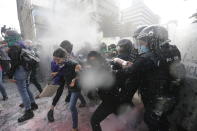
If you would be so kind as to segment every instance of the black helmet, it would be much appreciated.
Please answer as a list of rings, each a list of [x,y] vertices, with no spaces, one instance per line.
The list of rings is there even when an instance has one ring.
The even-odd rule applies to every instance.
[[[66,50],[69,54],[71,54],[73,49],[73,44],[67,40],[63,40],[65,41],[61,42],[60,47],[61,47]]]
[[[141,26],[137,27],[137,28],[134,32],[133,38],[137,38],[140,33],[143,29],[147,27],[147,25],[145,25]]]
[[[133,48],[134,48],[132,42],[130,40],[126,39],[123,39],[118,42],[117,47],[120,47],[121,48],[123,53],[130,53]]]
[[[108,50],[112,51],[116,49],[116,45],[115,44],[111,44],[108,46]]]
[[[155,49],[166,43],[170,42],[170,40],[168,38],[168,33],[167,29],[161,26],[157,25],[152,25],[154,26],[150,26],[143,29],[138,36],[137,39],[147,42],[149,44],[149,48],[151,49]]]

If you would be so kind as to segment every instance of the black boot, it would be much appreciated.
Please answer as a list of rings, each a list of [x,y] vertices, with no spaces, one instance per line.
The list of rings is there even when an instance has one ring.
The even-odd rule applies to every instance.
[[[54,122],[53,110],[49,110],[48,114],[47,115],[49,123],[50,122]]]
[[[71,94],[70,90],[69,92],[68,90],[68,94],[65,99],[65,102],[68,103],[70,102]]]
[[[32,110],[28,110],[24,112],[26,113],[21,117],[18,119],[18,122],[23,122],[30,119],[34,117],[34,114]]]
[[[19,106],[20,108],[24,108],[24,104],[20,104]]]
[[[35,103],[31,103],[31,109],[33,110],[37,110],[38,109],[38,105]]]
[[[68,103],[70,102],[70,97],[72,96],[68,95],[67,95],[65,99],[65,102]]]
[[[5,96],[3,97],[3,101],[5,101],[9,99],[7,98],[9,97]]]

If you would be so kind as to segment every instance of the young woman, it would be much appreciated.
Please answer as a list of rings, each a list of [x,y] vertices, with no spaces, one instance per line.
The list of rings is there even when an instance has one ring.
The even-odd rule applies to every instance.
[[[58,64],[61,68],[62,66],[61,73],[62,71],[64,75],[63,76],[65,83],[68,87],[70,92],[71,92],[71,96],[69,104],[69,107],[71,111],[73,126],[71,127],[73,127],[72,131],[77,131],[78,129],[78,117],[77,106],[76,108],[77,101],[80,96],[80,88],[77,81],[78,81],[77,73],[81,70],[81,66],[75,62],[72,61],[67,59],[67,54],[63,49],[59,48],[60,49],[55,50],[53,54],[53,59],[57,65]]]
[[[54,109],[62,94],[64,89],[65,82],[63,78],[64,74],[63,70],[64,66],[63,66],[56,61],[54,60],[61,56],[59,56],[61,53],[58,54],[57,51],[55,55],[59,55],[56,57],[54,56],[55,59],[54,59],[51,63],[51,71],[52,71],[51,75],[53,78],[53,85],[59,85],[59,87],[54,98],[53,99],[52,105],[47,115],[49,122],[54,122]],[[74,54],[73,56],[72,50],[73,46],[69,41],[65,40],[66,41],[61,42],[60,47],[62,50],[66,52],[66,58],[70,60],[70,61],[74,59]],[[86,106],[86,102],[84,98],[80,92],[79,99],[81,102],[82,103],[78,106],[81,108]],[[70,102],[71,94],[70,90],[68,90],[68,94],[66,98],[66,103],[68,103]],[[63,62],[65,61],[65,58],[62,58]]]
[[[22,117],[18,118],[18,122],[23,122],[30,119],[34,117],[34,115],[33,110],[34,110],[38,109],[38,105],[35,103],[35,99],[34,99],[33,95],[28,86],[29,76],[29,71],[26,70],[24,65],[25,63],[21,58],[21,52],[22,48],[21,47],[17,45],[12,45],[14,46],[9,47],[8,54],[11,60],[11,65],[12,65],[9,73],[8,76],[11,82],[15,82],[17,86],[17,88],[23,102],[25,109],[25,113]]]

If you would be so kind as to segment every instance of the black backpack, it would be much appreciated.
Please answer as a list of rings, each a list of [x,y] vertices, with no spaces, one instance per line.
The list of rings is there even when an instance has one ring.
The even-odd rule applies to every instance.
[[[166,63],[172,63],[176,61],[181,61],[181,54],[178,48],[174,45],[172,45],[168,43],[165,43],[167,44],[163,44],[162,47],[161,45],[159,49],[157,49],[157,54],[158,52],[157,56],[158,54],[161,58],[166,60]]]
[[[168,78],[170,78],[170,88],[172,92],[179,92],[180,87],[183,83],[184,77],[185,79],[186,72],[184,64],[181,63],[181,54],[179,50],[175,45],[171,45],[168,43],[167,43],[165,44],[155,51],[156,54],[159,58],[158,57],[159,61],[160,59],[159,64],[160,65],[156,65],[160,67],[160,68],[167,69],[169,74]]]
[[[37,56],[33,50],[26,49],[22,49],[20,55],[20,59],[24,68],[26,69],[24,70],[31,71],[34,69],[37,68],[38,65],[40,61],[39,57]]]

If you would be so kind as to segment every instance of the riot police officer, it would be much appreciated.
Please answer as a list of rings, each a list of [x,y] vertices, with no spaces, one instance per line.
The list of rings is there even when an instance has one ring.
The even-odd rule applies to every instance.
[[[181,73],[182,68],[177,68],[180,62],[181,58],[180,52],[176,46],[169,44],[168,31],[164,27],[160,26],[150,26],[143,29],[137,37],[138,41],[138,50],[140,54],[132,66],[126,69],[120,70],[117,73],[118,76],[125,76],[129,77],[132,81],[132,85],[128,89],[128,94],[130,88],[135,89],[133,88],[139,89],[145,109],[144,118],[145,123],[147,124],[150,131],[167,131],[170,129],[170,125],[168,121],[167,117],[173,109],[174,105],[175,105],[177,96],[177,92],[179,91],[178,86],[179,78],[183,77]]]

